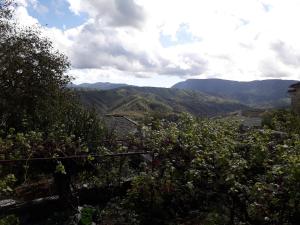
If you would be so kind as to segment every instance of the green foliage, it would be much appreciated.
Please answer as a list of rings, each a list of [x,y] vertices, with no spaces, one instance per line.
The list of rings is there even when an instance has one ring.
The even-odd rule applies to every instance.
[[[10,215],[8,216],[7,216],[3,218],[0,219],[0,225],[19,225],[20,223],[18,218],[14,215]]]
[[[14,196],[14,188],[29,181],[33,181],[39,179],[44,176],[47,177],[47,176],[55,173],[66,174],[68,170],[67,169],[73,168],[68,164],[70,168],[66,168],[63,162],[56,159],[55,158],[64,156],[85,154],[86,145],[73,135],[69,136],[59,130],[48,134],[31,131],[24,133],[14,131],[14,129],[10,129],[10,132],[4,137],[0,139],[0,158],[7,160],[21,159],[26,161],[17,163],[5,164],[1,165],[0,170],[0,196]],[[32,162],[28,160],[34,158],[47,158],[49,160]],[[74,169],[70,172],[76,173]],[[77,166],[81,166],[78,162]]]
[[[66,174],[66,171],[64,165],[59,161],[57,165],[56,164],[55,173]]]
[[[279,110],[274,112],[268,117],[271,118],[269,124],[265,124],[270,128],[276,130],[283,131],[281,132],[286,132],[290,134],[299,134],[300,132],[300,117],[296,115],[292,112],[288,110]]]
[[[102,122],[94,111],[85,109],[78,101],[77,97],[73,93],[68,87],[71,77],[66,73],[69,68],[70,64],[66,56],[54,49],[51,41],[41,35],[41,30],[37,27],[23,27],[18,24],[13,16],[13,9],[14,1],[1,0],[0,5],[0,26],[1,30],[0,41],[0,153],[1,159],[29,159],[35,157],[48,157],[63,156],[79,153],[88,148],[95,149],[103,144],[103,130]],[[62,164],[58,164],[58,170],[62,172]],[[14,173],[19,174],[18,168],[14,168]],[[7,174],[5,167],[1,173]],[[28,167],[28,162],[23,168]],[[21,182],[18,177],[18,182]]]
[[[70,77],[65,73],[69,66],[69,64],[65,56],[54,50],[50,41],[41,37],[40,30],[29,28],[24,28],[20,29],[14,29],[2,37],[0,43],[0,86],[1,90],[0,97],[0,114],[1,122],[4,127],[14,127],[20,130],[25,120],[26,126],[32,129],[47,127],[51,123],[57,120],[62,112],[61,107],[66,100],[70,95],[66,85],[70,82]]]
[[[31,131],[34,130],[46,133],[50,133],[58,129],[69,135],[74,135],[86,142],[93,148],[100,143],[103,132],[102,123],[94,111],[85,109],[78,101],[74,93],[67,87],[72,78],[67,74],[70,64],[66,56],[54,49],[51,41],[41,35],[41,31],[39,27],[21,27],[13,18],[10,1],[1,1],[0,8],[0,25],[7,27],[1,33],[0,42],[0,126],[6,133],[11,127],[21,132]]]
[[[144,143],[145,148],[155,152],[154,170],[152,174],[142,174],[134,178],[132,188],[128,194],[128,204],[138,215],[143,224],[173,224],[182,221],[193,220],[197,224],[296,224],[298,220],[300,196],[297,191],[300,183],[299,176],[299,136],[294,133],[285,140],[278,139],[271,130],[266,129],[262,131],[252,130],[244,134],[238,134],[238,123],[234,121],[208,120],[196,120],[189,116],[185,116],[176,123],[160,122],[147,131]]]
[[[82,140],[82,142],[86,143],[93,152],[97,147],[102,146],[104,141],[105,135],[105,129],[103,121],[101,120],[95,110],[91,109],[87,109],[82,106],[77,100],[73,100],[69,107],[66,111],[62,120],[56,122],[57,126],[52,128],[54,132],[57,128],[55,127],[60,127],[64,133],[74,135]]]
[[[25,133],[19,132],[15,132],[14,129],[10,129],[10,132],[4,137],[0,139],[0,154],[2,158],[7,159],[26,159],[42,157],[53,157],[66,155],[71,153],[76,154],[80,153],[85,148],[83,143],[73,135],[74,136],[69,136],[66,134],[61,132],[60,130],[47,134],[40,132],[30,131]]]
[[[7,174],[6,176],[2,177],[2,179],[0,181],[0,194],[2,194],[7,195],[12,193],[13,191],[12,187],[16,181],[16,176],[15,178],[14,174]]]
[[[99,209],[97,214],[95,215],[98,219],[99,223],[99,225],[107,225],[105,224],[116,225],[123,224],[138,225],[142,223],[138,220],[138,215],[132,210],[128,208],[126,203],[125,203],[124,199],[117,198],[113,198],[103,209]]]
[[[109,145],[104,147],[104,128],[96,113],[99,108],[113,112],[126,112],[130,110],[179,113],[183,109],[198,115],[228,111],[242,107],[241,105],[218,98],[199,93],[177,90],[127,87],[105,92],[80,92],[81,99],[95,105],[95,110],[87,111],[67,88],[70,77],[65,74],[69,64],[65,56],[54,50],[50,41],[42,38],[37,30],[26,28],[17,28],[14,22],[10,22],[11,14],[8,1],[0,1],[0,29],[3,34],[0,39],[0,159],[10,160],[21,159],[25,162],[0,166],[0,196],[14,196],[14,188],[31,180],[37,180],[55,173],[56,181],[62,181],[61,189],[72,192],[68,179],[72,176],[75,186],[98,187],[114,187],[118,185],[127,184],[125,195],[120,193],[120,197],[114,198],[97,212],[88,207],[83,208],[80,224],[85,225],[91,224],[97,213],[99,223],[124,224],[225,224],[248,225],[252,224],[275,225],[273,224],[294,225],[299,224],[300,206],[300,120],[298,116],[286,111],[273,112],[266,120],[264,130],[249,130],[240,134],[238,121],[215,119],[198,119],[186,114],[167,121],[160,117],[145,119],[145,126],[141,126],[141,137],[132,136],[124,143],[108,140]],[[152,162],[143,157],[110,159],[104,159],[99,162],[91,155],[82,162],[66,162],[60,158],[68,155],[123,153],[133,150],[149,151],[154,157]],[[19,224],[18,219],[14,215],[0,219],[0,225]],[[47,163],[29,163],[30,158],[48,158]],[[72,193],[64,193],[67,200]]]
[[[79,225],[92,225],[93,220],[91,219],[93,219],[93,215],[95,211],[93,208],[85,207],[84,207],[81,212],[81,218],[79,222]]]
[[[183,115],[174,122],[157,119],[148,119],[143,127],[143,137],[131,140],[130,145],[139,146],[142,150],[153,152],[155,158],[153,162],[146,162],[133,167],[130,161],[122,159],[114,160],[104,160],[99,164],[95,164],[97,173],[82,172],[77,184],[84,181],[89,187],[100,186],[114,186],[130,178],[131,185],[125,196],[114,199],[107,205],[99,210],[96,214],[88,211],[83,223],[90,224],[92,214],[100,224],[106,221],[115,224],[202,224],[206,225],[215,224],[259,224],[270,225],[275,224],[296,225],[299,220],[300,210],[299,204],[300,200],[299,190],[300,178],[300,137],[296,123],[293,128],[284,125],[299,120],[294,115],[287,113],[285,117],[283,112],[277,112],[270,118],[270,124],[275,128],[282,129],[275,131],[266,127],[261,130],[250,130],[240,134],[238,121],[218,119],[197,119],[189,115]],[[46,140],[42,133],[33,132],[25,133],[19,133],[11,128],[6,137],[1,139],[0,149],[6,149],[3,153],[12,158],[35,156],[39,154],[55,157],[68,152],[86,153],[87,147],[75,139],[64,134],[64,128],[48,135]],[[114,145],[116,152],[125,152],[129,149],[124,144]],[[56,166],[57,172],[67,172],[64,165],[59,162]],[[109,149],[102,147],[97,147],[97,153],[102,154],[110,153]],[[55,147],[56,151],[43,152],[49,142]],[[120,164],[127,175],[120,174]],[[91,158],[86,161],[91,162],[95,159]],[[31,171],[30,176],[35,175]]]

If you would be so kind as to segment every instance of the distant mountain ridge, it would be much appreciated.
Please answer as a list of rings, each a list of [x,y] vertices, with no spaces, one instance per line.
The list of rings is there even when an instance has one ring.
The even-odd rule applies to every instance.
[[[145,87],[127,86],[125,87],[103,91],[95,90],[78,90],[77,92],[83,104],[87,105],[88,107],[92,107],[101,114],[145,115],[147,113],[178,114],[184,112],[188,112],[197,116],[212,116],[224,114],[230,112],[248,108],[248,107],[234,101],[225,99],[194,91],[182,90],[166,88]]]
[[[238,101],[242,104],[245,104],[254,107],[286,107],[290,105],[289,97],[287,91],[289,86],[294,83],[299,82],[295,80],[282,80],[278,79],[266,80],[261,80],[245,82],[217,79],[190,79],[176,84],[171,88],[199,91],[211,95],[234,100]]]
[[[71,84],[70,87],[76,89],[85,89],[102,90],[108,90],[117,88],[122,87],[129,86],[128,84],[120,83],[101,82],[100,82],[95,82],[97,83],[82,83],[77,85],[75,84]]]

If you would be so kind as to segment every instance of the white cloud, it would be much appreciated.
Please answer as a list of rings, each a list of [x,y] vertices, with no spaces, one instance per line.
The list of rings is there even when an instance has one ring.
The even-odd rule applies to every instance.
[[[17,4],[17,8],[16,6],[15,12],[14,12],[17,19],[22,25],[29,26],[36,25],[38,24],[38,20],[35,18],[29,15],[27,9],[25,8],[29,7],[29,4],[33,3],[36,1],[28,0],[17,0],[16,2]]]
[[[288,0],[284,1],[276,0],[208,0],[150,0],[67,0],[70,4],[70,10],[76,14],[87,13],[89,17],[88,21],[78,27],[64,31],[56,28],[46,28],[47,34],[53,38],[57,47],[65,52],[70,58],[79,80],[84,82],[102,78],[113,81],[116,73],[118,78],[127,77],[138,82],[142,79],[154,82],[155,78],[167,77],[171,82],[180,79],[192,77],[204,78],[209,77],[218,77],[227,79],[248,80],[270,78],[300,79],[300,31],[297,26],[300,19],[300,0]],[[18,16],[29,23],[35,23],[35,19],[29,16],[26,10],[26,0],[22,0],[24,5],[18,9]],[[164,46],[160,41],[162,37],[166,38],[168,46]]]
[[[82,12],[88,13],[91,17],[97,20],[101,21],[106,24],[117,27],[122,26],[134,27],[138,28],[142,26],[145,19],[144,9],[133,0],[94,0],[82,1],[78,0],[72,1],[74,0],[68,0],[69,4],[70,4],[70,8],[74,13],[78,14]]]

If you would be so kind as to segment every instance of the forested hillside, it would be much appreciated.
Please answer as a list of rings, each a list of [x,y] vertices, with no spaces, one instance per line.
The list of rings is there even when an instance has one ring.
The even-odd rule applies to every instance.
[[[286,107],[290,105],[289,97],[287,91],[289,86],[298,81],[292,80],[279,80],[279,79],[244,82],[226,80],[218,79],[191,79],[183,82],[177,83],[172,88],[198,91],[206,93],[212,95],[239,101],[241,104],[245,104],[254,107],[272,108],[273,107]]]
[[[78,94],[81,100],[84,104],[94,108],[101,114],[114,113],[112,114],[145,115],[148,113],[171,114],[178,114],[183,112],[187,112],[197,116],[209,116],[220,115],[247,108],[247,106],[237,103],[237,102],[208,95],[200,92],[163,88],[145,87],[137,87],[131,86],[105,91],[77,91]]]

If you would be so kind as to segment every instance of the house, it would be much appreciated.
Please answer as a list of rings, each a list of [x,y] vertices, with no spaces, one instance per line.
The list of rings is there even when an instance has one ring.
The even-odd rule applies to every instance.
[[[300,115],[300,82],[293,84],[289,87],[288,92],[290,94],[291,100],[291,107],[293,112],[295,112],[295,113]]]
[[[123,115],[112,114],[108,114],[106,115],[105,116],[104,121],[109,133],[116,135],[117,139],[123,140],[124,139],[125,140],[128,136],[136,134],[138,132],[138,128],[139,126],[137,122],[133,120],[128,117]]]

